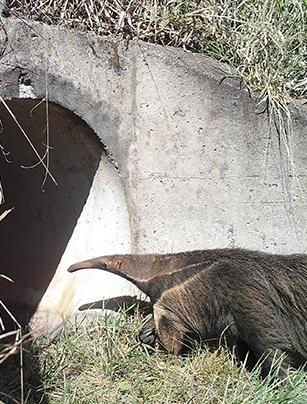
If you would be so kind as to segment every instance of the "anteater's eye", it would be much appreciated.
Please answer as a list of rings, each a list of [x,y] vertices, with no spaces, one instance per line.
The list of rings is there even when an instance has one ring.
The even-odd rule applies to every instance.
[[[122,262],[123,261],[118,260],[116,263],[116,268],[120,269]]]

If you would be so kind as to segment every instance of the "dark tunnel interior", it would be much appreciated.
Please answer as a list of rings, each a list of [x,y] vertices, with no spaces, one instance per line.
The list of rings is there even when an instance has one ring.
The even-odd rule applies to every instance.
[[[0,207],[0,214],[7,209],[15,208],[6,218],[0,222],[0,238],[1,264],[0,273],[12,279],[14,283],[8,282],[5,278],[0,278],[0,299],[21,324],[26,324],[33,314],[54,274],[88,196],[103,150],[102,144],[94,132],[85,122],[70,111],[49,101],[46,115],[46,102],[35,99],[14,99],[6,102],[9,108],[41,156],[46,152],[46,135],[49,131],[49,169],[59,185],[55,185],[48,176],[44,185],[45,170],[34,153],[22,132],[5,106],[1,103],[0,110],[1,127],[0,142],[2,152],[0,156],[0,177],[5,201]],[[6,311],[1,306],[0,315],[9,330],[12,326]]]

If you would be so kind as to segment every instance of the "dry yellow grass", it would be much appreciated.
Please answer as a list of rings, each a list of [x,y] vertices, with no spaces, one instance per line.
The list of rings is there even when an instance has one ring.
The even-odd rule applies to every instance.
[[[142,0],[13,0],[10,7],[11,15],[21,18],[28,18],[38,21],[114,37],[118,39],[139,39],[165,45],[180,47],[192,51],[206,54],[231,66],[231,73],[243,81],[249,88],[257,93],[259,102],[268,114],[270,127],[276,126],[280,142],[284,144],[295,176],[295,159],[291,152],[292,118],[289,102],[295,99],[307,99],[307,0]]]

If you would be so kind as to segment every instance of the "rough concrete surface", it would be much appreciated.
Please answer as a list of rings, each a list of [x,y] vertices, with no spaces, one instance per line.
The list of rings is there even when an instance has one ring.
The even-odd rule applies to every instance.
[[[239,82],[226,76],[222,66],[204,56],[140,42],[121,43],[87,34],[52,27],[36,23],[7,19],[1,32],[0,94],[6,101],[15,98],[32,98],[43,99],[48,91],[49,100],[68,109],[84,120],[102,141],[119,172],[113,170],[102,149],[102,159],[77,227],[69,241],[55,276],[40,305],[47,310],[53,307],[60,315],[75,309],[81,301],[135,293],[128,284],[111,277],[105,287],[101,288],[107,275],[100,272],[98,281],[94,274],[68,278],[65,269],[73,261],[114,252],[175,252],[180,250],[238,246],[273,252],[306,252],[306,220],[307,114],[301,109],[293,109],[293,144],[294,168],[288,157],[284,143],[275,130],[269,131],[267,115],[259,112],[259,107]],[[20,225],[20,231],[26,234],[35,223],[31,223],[30,227]],[[51,201],[54,187],[49,180],[48,184]],[[53,149],[50,158],[56,159],[57,151]],[[13,206],[15,201],[6,201]]]

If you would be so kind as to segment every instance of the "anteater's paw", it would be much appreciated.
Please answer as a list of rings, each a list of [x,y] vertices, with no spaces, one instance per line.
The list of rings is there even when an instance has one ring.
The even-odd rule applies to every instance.
[[[139,341],[143,344],[153,347],[154,347],[157,337],[155,324],[153,316],[151,315],[141,329],[139,333]]]

